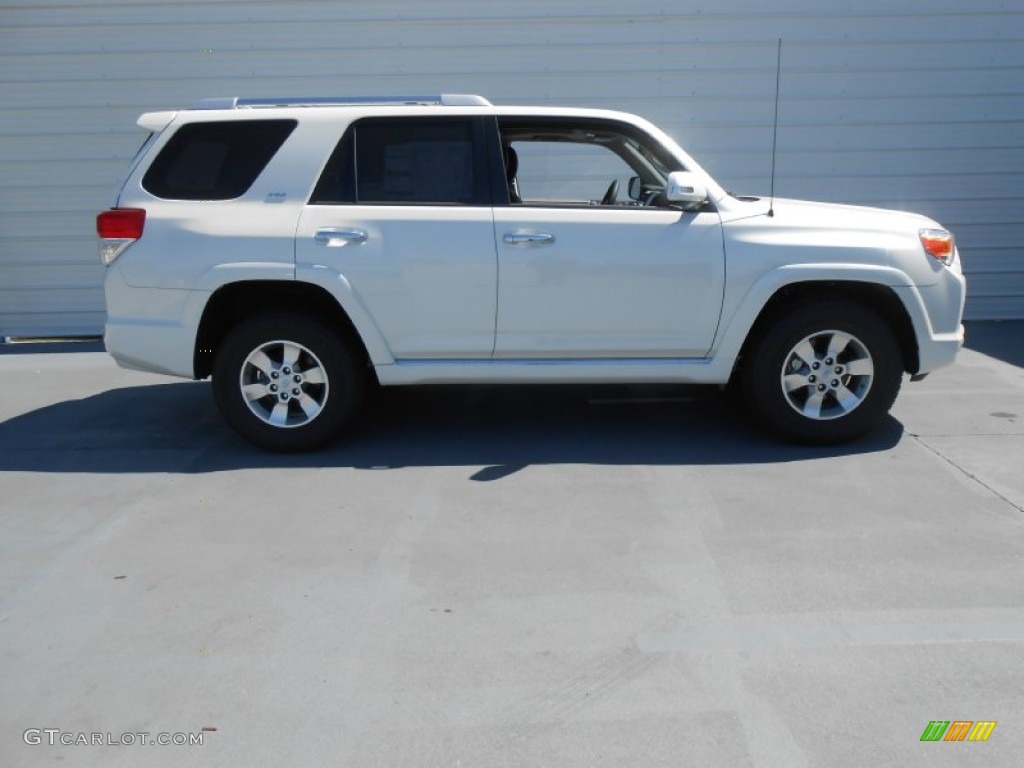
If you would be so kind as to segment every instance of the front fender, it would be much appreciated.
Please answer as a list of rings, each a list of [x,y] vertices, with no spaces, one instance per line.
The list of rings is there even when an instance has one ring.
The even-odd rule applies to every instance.
[[[735,309],[728,318],[724,317],[712,349],[712,356],[720,362],[734,364],[744,343],[761,312],[773,296],[783,288],[801,283],[820,282],[839,282],[867,284],[892,288],[909,314],[918,337],[928,321],[919,300],[908,307],[908,300],[916,295],[909,277],[899,269],[882,265],[820,264],[783,264],[760,276],[735,304]]]

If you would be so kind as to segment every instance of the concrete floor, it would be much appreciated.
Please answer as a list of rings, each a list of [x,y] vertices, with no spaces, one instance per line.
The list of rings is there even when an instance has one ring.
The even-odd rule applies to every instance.
[[[385,391],[357,438],[319,454],[291,457],[262,454],[240,442],[220,423],[207,386],[118,370],[103,353],[8,345],[0,356],[4,395],[0,408],[0,766],[446,766],[455,767],[628,766],[819,767],[1020,766],[1024,742],[1024,323],[976,324],[959,363],[905,389],[883,430],[856,445],[819,450],[780,444],[753,429],[715,390],[680,387],[462,387]],[[96,745],[25,744],[27,728],[76,734],[195,733],[206,727],[202,746]],[[996,720],[988,743],[920,743],[930,720]]]

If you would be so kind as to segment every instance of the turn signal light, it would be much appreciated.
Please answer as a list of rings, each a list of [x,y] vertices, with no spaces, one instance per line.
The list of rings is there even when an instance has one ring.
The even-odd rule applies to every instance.
[[[103,264],[108,266],[113,263],[124,250],[142,236],[147,212],[143,209],[112,209],[101,213],[97,217],[97,232],[100,238],[100,257]]]
[[[948,266],[953,262],[955,251],[955,244],[953,235],[948,231],[940,229],[921,229],[919,234],[922,245],[926,253]]]

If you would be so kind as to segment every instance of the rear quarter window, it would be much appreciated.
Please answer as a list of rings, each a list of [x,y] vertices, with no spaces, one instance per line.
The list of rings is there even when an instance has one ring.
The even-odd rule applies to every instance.
[[[194,123],[182,126],[167,143],[145,174],[142,183],[143,188],[156,197],[179,200],[226,200],[240,197],[248,190],[297,125],[295,120],[256,120]]]

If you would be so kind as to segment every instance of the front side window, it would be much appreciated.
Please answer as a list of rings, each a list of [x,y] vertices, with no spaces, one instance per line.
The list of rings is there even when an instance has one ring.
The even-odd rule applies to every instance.
[[[509,117],[499,119],[500,136],[511,203],[528,205],[583,206],[611,205],[640,207],[665,204],[663,195],[668,173],[685,169],[656,142],[634,127],[607,120]]]
[[[182,126],[167,143],[144,176],[142,184],[147,191],[159,198],[177,200],[229,200],[245,194],[297,125],[295,120],[255,120],[193,123]]]
[[[404,204],[471,205],[489,204],[480,124],[471,118],[374,118],[361,120],[352,125],[341,140],[328,162],[311,198],[312,204]]]
[[[587,205],[600,203],[612,185],[624,195],[634,170],[606,146],[577,142],[547,141],[518,141],[512,145],[518,156],[518,185],[521,198],[532,203],[582,204]]]

